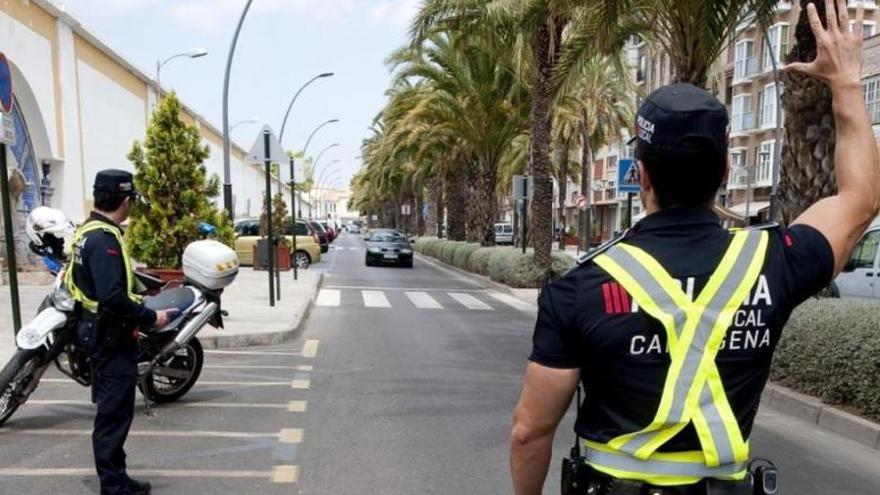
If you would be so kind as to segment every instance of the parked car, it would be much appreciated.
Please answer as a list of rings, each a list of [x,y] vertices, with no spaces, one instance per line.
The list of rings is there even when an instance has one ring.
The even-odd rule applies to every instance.
[[[308,224],[313,233],[317,235],[320,246],[321,253],[327,253],[329,250],[329,246],[330,242],[329,237],[326,231],[318,222],[314,221],[309,221]]]
[[[413,268],[413,253],[409,239],[401,232],[396,230],[382,229],[376,229],[371,234],[367,242],[366,258],[365,259],[366,266],[370,266],[388,264],[392,264],[409,268]]]
[[[513,244],[513,226],[509,223],[504,222],[502,223],[495,223],[494,228],[495,244]]]
[[[323,227],[328,236],[328,241],[331,243],[337,238],[337,233],[335,229],[332,225],[325,221],[316,222]]]
[[[250,218],[237,221],[234,225],[235,239],[235,250],[241,265],[253,266],[253,247],[260,238],[260,219]],[[321,258],[321,249],[316,236],[314,236],[308,231],[306,222],[298,219],[296,232],[297,248],[294,258],[301,268],[306,268],[313,263],[319,262]],[[282,230],[291,246],[293,240],[292,233],[289,227]]]
[[[842,271],[832,283],[830,288],[832,296],[844,298],[861,298],[880,299],[880,248],[880,219],[876,219],[863,235]]]
[[[360,235],[361,233],[361,227],[353,223],[351,223],[347,225],[348,232],[355,235]]]

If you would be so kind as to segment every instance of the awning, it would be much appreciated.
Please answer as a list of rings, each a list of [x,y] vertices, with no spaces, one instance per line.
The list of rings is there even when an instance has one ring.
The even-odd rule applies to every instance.
[[[770,208],[770,201],[754,201],[750,203],[745,203],[745,202],[737,204],[728,208],[728,210],[739,216],[746,217],[746,209],[748,206],[748,216],[753,217]]]

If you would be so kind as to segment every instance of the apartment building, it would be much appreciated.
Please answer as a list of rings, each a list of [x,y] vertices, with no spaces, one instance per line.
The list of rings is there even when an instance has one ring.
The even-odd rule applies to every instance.
[[[799,2],[780,1],[772,21],[766,30],[762,29],[750,18],[739,25],[725,56],[725,89],[723,97],[730,113],[730,153],[731,173],[724,200],[728,209],[739,216],[751,218],[753,222],[769,219],[770,196],[776,171],[779,165],[775,148],[775,129],[784,124],[785,117],[778,105],[774,67],[781,64],[795,42],[794,35],[799,13]],[[872,37],[877,31],[878,5],[874,0],[867,0],[866,4],[865,38]],[[874,100],[880,100],[880,78],[875,78],[866,89],[866,97],[870,94]],[[855,10],[861,1],[848,1],[851,18],[855,18]],[[874,115],[880,117],[880,105],[876,105],[878,111]]]

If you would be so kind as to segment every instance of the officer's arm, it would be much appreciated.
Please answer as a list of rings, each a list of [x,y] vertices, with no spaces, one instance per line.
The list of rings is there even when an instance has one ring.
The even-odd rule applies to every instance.
[[[527,367],[521,398],[514,412],[511,440],[511,468],[514,485],[514,492],[518,495],[541,495],[551,458],[553,437],[559,422],[566,412],[578,383],[580,375],[579,369],[557,369],[530,362]]]
[[[815,8],[812,4],[808,6],[808,15],[816,38],[818,55],[815,61],[808,64],[790,64],[785,70],[800,72],[825,81],[831,89],[837,137],[834,157],[838,190],[837,195],[822,200],[805,211],[794,223],[807,224],[819,230],[828,240],[834,253],[835,263],[835,275],[841,271],[860,236],[880,210],[880,167],[877,147],[861,90],[862,30],[863,6],[859,7],[853,33],[849,32],[846,6],[839,2],[838,16],[834,15],[835,10],[828,0],[829,29],[823,29]]]
[[[100,308],[108,310],[120,317],[129,318],[142,325],[152,325],[156,319],[155,312],[131,300],[128,295],[128,283],[126,270],[121,247],[114,237],[108,234],[95,235],[93,239],[88,242],[92,243],[92,250],[88,258],[89,270],[92,276],[96,294],[96,299],[99,303]]]

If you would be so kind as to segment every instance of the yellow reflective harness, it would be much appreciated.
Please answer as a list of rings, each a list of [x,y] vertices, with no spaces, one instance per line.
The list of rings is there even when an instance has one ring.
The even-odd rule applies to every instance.
[[[134,293],[135,283],[131,260],[124,244],[122,234],[119,228],[97,220],[87,222],[77,230],[72,241],[73,248],[78,250],[80,245],[84,240],[86,234],[98,230],[102,230],[113,235],[117,240],[119,244],[126,271],[128,296],[133,302],[138,303],[142,302],[142,297]],[[84,309],[94,314],[98,314],[99,302],[91,299],[75,284],[73,275],[74,265],[78,261],[82,265],[82,260],[78,252],[75,252],[67,268],[64,278],[64,282],[73,299],[81,303]]]
[[[605,444],[585,440],[586,461],[596,470],[621,479],[636,479],[660,486],[693,484],[704,478],[743,479],[746,475],[749,448],[727,398],[715,360],[736,312],[757,282],[766,254],[769,236],[766,231],[743,230],[733,233],[733,239],[721,262],[696,300],[691,301],[678,282],[650,255],[634,246],[618,244],[593,260],[625,288],[642,309],[663,324],[666,332],[670,363],[659,407],[652,422],[642,430],[617,437]],[[699,451],[666,453],[656,451],[690,424],[694,424],[701,446]]]

